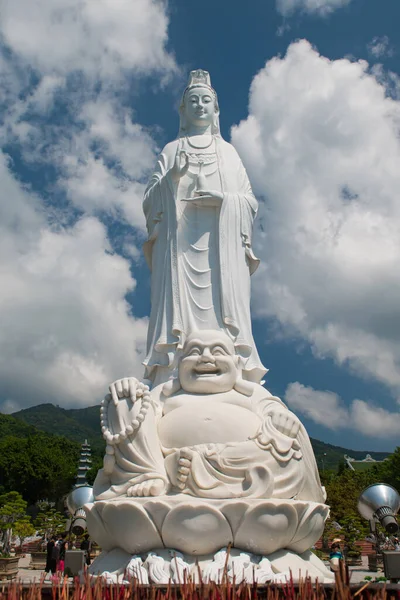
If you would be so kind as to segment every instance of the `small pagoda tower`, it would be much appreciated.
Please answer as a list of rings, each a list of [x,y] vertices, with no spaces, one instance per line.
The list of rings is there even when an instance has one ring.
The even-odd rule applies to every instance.
[[[81,447],[80,460],[79,458],[78,470],[75,487],[83,486],[84,485],[88,485],[86,477],[88,472],[91,468],[92,464],[91,455],[91,450],[90,445],[86,439]]]
[[[66,499],[67,508],[71,516],[66,528],[77,535],[82,535],[86,528],[86,514],[83,506],[87,503],[93,502],[93,488],[87,483],[87,474],[91,467],[91,449],[87,439],[81,446],[80,457],[78,467],[78,471],[75,484],[72,490],[68,495]]]

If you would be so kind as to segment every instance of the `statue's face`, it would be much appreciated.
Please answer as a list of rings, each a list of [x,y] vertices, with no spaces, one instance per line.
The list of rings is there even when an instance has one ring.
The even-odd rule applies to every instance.
[[[187,123],[197,126],[204,126],[212,123],[215,113],[215,105],[214,98],[210,90],[206,87],[196,87],[189,90],[186,94],[184,102],[184,107]]]
[[[179,365],[179,378],[182,389],[187,392],[199,394],[218,393],[229,391],[234,387],[238,374],[238,362],[232,341],[221,331],[199,331],[190,335],[187,339],[183,351],[183,356]]]

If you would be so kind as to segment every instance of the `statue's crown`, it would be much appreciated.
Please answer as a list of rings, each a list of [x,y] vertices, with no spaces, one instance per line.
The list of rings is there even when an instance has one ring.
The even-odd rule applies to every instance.
[[[188,88],[195,85],[204,84],[211,88],[212,88],[211,83],[209,72],[201,69],[197,69],[190,72],[188,84]]]

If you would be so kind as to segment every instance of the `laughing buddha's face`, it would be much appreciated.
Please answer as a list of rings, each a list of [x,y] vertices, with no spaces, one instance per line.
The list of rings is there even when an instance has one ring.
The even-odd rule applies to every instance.
[[[179,365],[179,378],[182,389],[187,392],[199,394],[218,393],[230,391],[234,387],[238,374],[238,359],[235,355],[234,343],[223,331],[206,330],[192,333],[187,339],[183,351],[183,355]]]

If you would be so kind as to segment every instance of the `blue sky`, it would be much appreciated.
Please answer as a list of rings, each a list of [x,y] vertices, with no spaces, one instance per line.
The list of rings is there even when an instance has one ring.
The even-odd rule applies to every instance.
[[[260,208],[255,231],[255,247],[263,262],[253,280],[253,323],[256,342],[265,365],[270,369],[266,383],[271,392],[281,396],[302,419],[312,437],[354,449],[391,450],[398,445],[400,385],[400,205],[398,194],[400,187],[400,52],[398,27],[400,7],[397,1],[349,0],[259,0],[248,3],[204,0],[201,5],[181,0],[165,3],[135,0],[3,0],[0,21],[0,138],[1,142],[0,267],[3,282],[0,291],[0,410],[6,413],[43,402],[76,407],[98,403],[111,380],[128,375],[140,376],[149,310],[149,275],[140,251],[145,235],[141,203],[143,190],[160,149],[178,133],[177,104],[191,68],[209,69],[220,102],[222,135],[235,145],[248,171]]]

